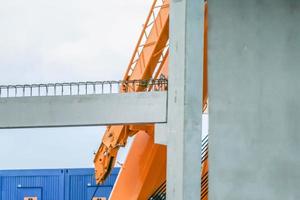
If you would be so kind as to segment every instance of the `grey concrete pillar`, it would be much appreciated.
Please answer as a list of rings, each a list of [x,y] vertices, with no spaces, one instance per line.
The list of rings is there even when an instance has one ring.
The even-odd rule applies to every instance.
[[[168,105],[168,122],[169,132],[168,136],[167,165],[167,199],[172,200],[193,200],[200,199],[200,180],[201,158],[201,138],[202,104],[202,80],[203,50],[203,14],[204,6],[202,0],[172,0],[170,11],[170,51]]]
[[[209,0],[209,88],[210,101],[209,112],[210,138],[209,145],[209,200],[300,200],[300,195],[300,61],[300,0],[228,0],[224,1],[216,0]]]

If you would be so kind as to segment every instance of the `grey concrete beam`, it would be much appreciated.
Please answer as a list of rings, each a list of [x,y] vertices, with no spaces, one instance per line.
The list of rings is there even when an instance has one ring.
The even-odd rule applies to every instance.
[[[168,97],[168,124],[169,130],[167,148],[167,199],[172,200],[193,200],[200,199],[200,185],[201,159],[202,105],[203,45],[204,0],[172,0],[170,7],[170,55]]]
[[[155,128],[154,141],[156,144],[167,145],[168,139],[168,134],[169,130],[168,127],[168,123],[158,123],[160,124],[155,124]]]
[[[284,199],[293,200],[300,200],[300,133],[300,22],[300,0],[262,0],[258,1],[244,0],[209,0],[209,49],[208,53],[209,59],[209,124],[210,128],[209,147],[209,199],[216,200],[280,200]]]
[[[155,123],[162,123],[166,122],[166,116],[167,92],[142,92],[140,93],[106,94],[94,95],[60,96],[32,97],[0,98],[0,128],[13,128],[46,127],[81,126],[90,126],[116,124]]]

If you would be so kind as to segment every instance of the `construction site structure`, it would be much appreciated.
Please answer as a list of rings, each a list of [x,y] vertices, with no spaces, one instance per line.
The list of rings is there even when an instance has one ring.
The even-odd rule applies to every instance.
[[[300,31],[296,21],[300,19],[300,2],[279,0],[273,1],[264,0],[258,3],[244,1],[237,3],[233,0],[221,3],[216,0],[209,0],[209,11],[207,1],[164,1],[158,7],[155,0],[150,12],[155,17],[150,24],[148,18],[134,54],[125,75],[124,80],[130,79],[132,73],[136,79],[156,77],[160,72],[168,81],[168,116],[167,125],[156,124],[152,127],[145,125],[138,127],[122,126],[123,129],[116,132],[110,126],[106,132],[102,144],[95,159],[96,175],[100,184],[109,172],[108,159],[113,165],[118,149],[125,145],[128,137],[136,135],[122,171],[113,191],[111,199],[188,199],[208,199],[208,186],[211,199],[246,199],[250,191],[261,191],[248,199],[279,199],[288,197],[296,200],[300,194],[294,186],[299,185],[297,167],[300,162],[295,157],[287,159],[295,177],[280,175],[273,175],[285,172],[273,166],[284,167],[285,159],[281,158],[281,163],[277,163],[276,158],[269,158],[264,149],[274,150],[270,147],[265,147],[260,144],[282,145],[285,149],[278,154],[288,158],[291,150],[288,145],[299,128],[290,117],[273,117],[269,121],[267,114],[282,115],[278,110],[275,102],[284,103],[299,101],[299,95],[293,96],[293,92],[299,93],[299,81],[293,76],[299,73],[299,56],[295,52],[299,53]],[[210,130],[213,134],[210,138],[210,180],[208,185],[208,159],[202,158],[202,169],[200,166],[201,132],[199,127],[200,115],[207,107],[208,93],[208,85],[210,93]],[[165,22],[170,24],[169,34],[170,42],[168,54],[162,54],[163,50],[155,48],[160,44],[164,46],[166,39],[159,36],[168,32],[162,28]],[[262,172],[255,172],[256,165],[246,160],[243,156],[254,160],[259,159],[263,164],[265,159],[269,160],[268,166],[273,172],[263,168]],[[287,85],[291,92],[285,92],[284,98],[273,99],[278,93],[271,87],[273,83],[280,89]],[[250,172],[259,174],[266,179],[253,181]],[[281,181],[283,179],[295,185],[284,186],[271,180]],[[157,37],[149,39],[145,30],[152,25],[151,33]],[[158,62],[157,56],[161,54],[167,62]],[[201,178],[195,178],[197,169],[201,172]],[[292,117],[299,116],[299,111],[292,111]],[[273,140],[267,140],[273,133],[277,134]],[[291,146],[298,149],[299,140]],[[114,138],[112,142],[107,142],[107,136]],[[284,195],[279,194],[280,188],[284,188]],[[156,16],[154,9],[161,8]],[[290,124],[289,131],[282,129]],[[243,191],[235,192],[242,185]],[[196,107],[202,104],[202,112]],[[260,142],[260,134],[266,137]],[[276,125],[280,127],[281,132],[275,129]],[[278,57],[273,57],[273,49]],[[283,22],[285,29],[280,29]],[[203,148],[206,156],[208,150]],[[277,30],[276,34],[272,34],[273,30]],[[231,140],[226,139],[228,133]],[[142,73],[147,71],[147,77]],[[245,146],[240,146],[237,140]],[[290,109],[284,108],[285,113]],[[168,22],[165,15],[169,15]],[[202,103],[198,99],[202,96]],[[285,74],[283,78],[278,75]],[[247,90],[249,84],[251,91]],[[248,182],[242,178],[247,177]],[[278,138],[284,138],[284,142]]]
[[[300,55],[300,0],[264,0],[256,1],[242,0],[210,1],[194,0],[155,0],[122,81],[107,81],[21,85],[0,85],[0,128],[25,128],[108,125],[101,144],[94,160],[95,166],[96,181],[101,184],[109,174],[116,161],[117,154],[120,148],[126,145],[128,137],[135,136],[127,157],[113,190],[110,199],[115,200],[157,199],[184,200],[197,199],[264,200],[268,199],[277,200],[287,199],[296,200],[300,198],[299,186],[300,182],[299,163],[300,139],[299,135],[300,101]],[[209,139],[202,136],[202,112],[208,109],[209,119]]]
[[[127,157],[110,199],[148,199],[165,198],[166,194],[166,175],[167,153],[165,144],[158,144],[155,141],[155,129],[154,124],[143,124],[139,125],[130,125],[108,126],[105,133],[100,147],[95,157],[95,169],[97,182],[101,184],[109,174],[116,162],[117,154],[120,148],[126,145],[128,137],[135,136]],[[161,78],[168,79],[169,53],[169,22],[170,4],[169,0],[160,1],[155,0],[150,10],[134,52],[124,76],[124,81],[133,80],[144,80]],[[199,51],[197,57],[203,57],[203,73],[196,74],[203,82],[202,111],[199,103],[199,113],[205,112],[207,105],[207,98],[208,94],[207,83],[207,3],[205,2],[204,9],[199,5],[199,14],[204,12],[205,18],[204,23],[198,24],[205,36],[201,37],[203,34],[199,34],[198,38],[203,38],[203,51]],[[207,137],[204,141],[204,146],[202,154],[198,156],[202,158],[202,163],[203,167],[201,175],[203,180],[202,189],[202,199],[207,199],[208,191],[208,148]],[[142,87],[131,88],[133,91],[137,92],[147,89]],[[130,92],[127,90],[121,90],[121,92]],[[197,134],[201,137],[201,131]],[[201,65],[198,69],[202,69]],[[123,187],[125,186],[133,186],[131,187]]]

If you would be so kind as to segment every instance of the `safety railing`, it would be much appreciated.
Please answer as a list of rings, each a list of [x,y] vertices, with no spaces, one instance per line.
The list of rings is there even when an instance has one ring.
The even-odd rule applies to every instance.
[[[168,81],[165,79],[153,79],[149,80],[141,80],[119,81],[94,81],[80,82],[58,83],[36,84],[12,85],[0,85],[0,98],[21,97],[46,96],[56,96],[79,95],[102,94],[116,93],[125,92],[137,92],[136,88],[142,88],[142,90],[139,89],[140,92],[153,91],[163,91],[167,90]]]

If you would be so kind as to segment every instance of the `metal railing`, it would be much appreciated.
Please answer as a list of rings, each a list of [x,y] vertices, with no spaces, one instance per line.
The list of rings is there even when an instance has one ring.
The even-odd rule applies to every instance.
[[[129,92],[164,91],[167,90],[167,86],[168,82],[166,79],[152,79],[150,80],[143,80],[121,81],[94,81],[80,82],[58,83],[36,84],[12,85],[0,85],[0,98],[21,97],[46,96],[56,96],[79,95],[102,94]]]

